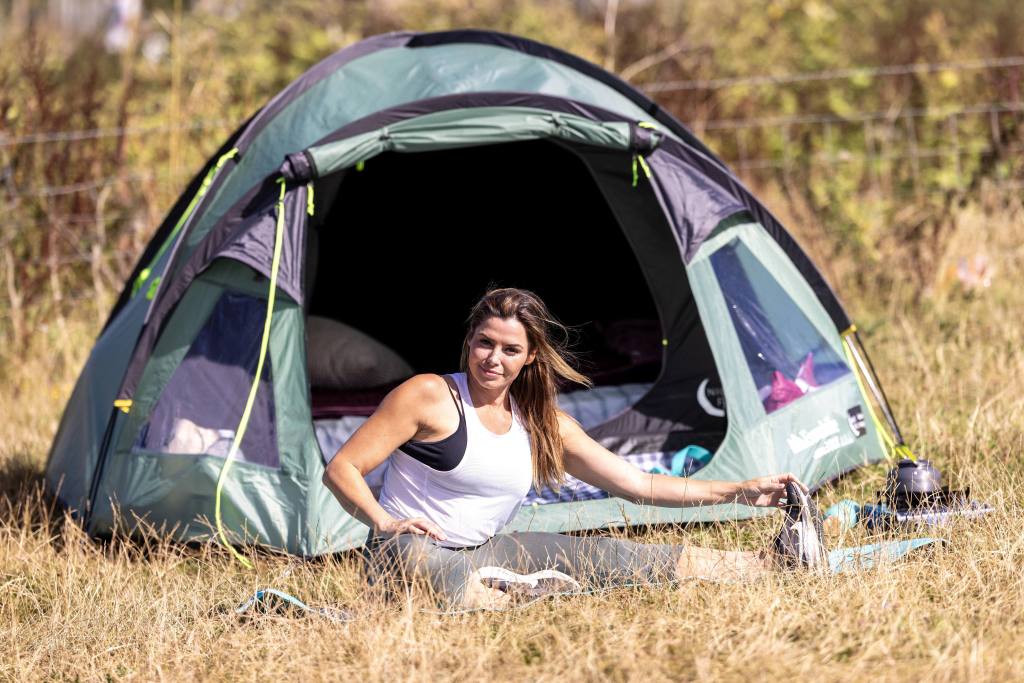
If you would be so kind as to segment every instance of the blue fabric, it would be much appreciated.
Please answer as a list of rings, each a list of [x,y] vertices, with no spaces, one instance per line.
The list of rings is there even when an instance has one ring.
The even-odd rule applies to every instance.
[[[672,455],[670,469],[667,470],[659,465],[655,465],[648,471],[658,474],[666,474],[677,477],[688,477],[706,465],[712,459],[712,453],[703,447],[693,445],[689,445]]]
[[[297,613],[301,615],[319,616],[338,623],[344,623],[350,621],[353,617],[348,611],[327,607],[311,607],[292,595],[276,589],[269,588],[257,590],[254,594],[235,609],[235,613],[240,616],[251,616],[255,614],[278,614]]]
[[[946,539],[925,537],[921,538],[886,542],[851,548],[837,549],[829,552],[829,564],[833,573],[840,573],[865,569],[869,569],[882,562],[890,562],[901,558],[913,550],[933,544],[944,544]]]
[[[854,526],[859,521],[861,510],[861,505],[853,500],[848,499],[844,499],[828,507],[823,513],[823,518],[838,517],[845,529]]]
[[[824,518],[837,517],[842,523],[843,527],[848,528],[862,521],[868,529],[888,529],[897,525],[922,524],[932,526],[945,526],[950,524],[954,518],[976,518],[994,511],[993,507],[986,503],[975,501],[954,505],[925,505],[908,510],[899,510],[880,503],[869,503],[861,504],[849,499],[844,499],[826,509],[823,514]]]

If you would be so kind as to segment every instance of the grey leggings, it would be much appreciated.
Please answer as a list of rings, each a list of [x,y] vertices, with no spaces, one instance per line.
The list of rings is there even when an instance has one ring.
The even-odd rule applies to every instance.
[[[626,540],[595,536],[579,537],[547,532],[521,532],[497,535],[482,545],[469,548],[446,548],[421,535],[401,534],[385,538],[376,536],[371,532],[363,549],[368,577],[372,584],[388,577],[406,582],[425,581],[442,603],[452,607],[460,606],[469,575],[480,567],[497,566],[519,573],[530,573],[545,569],[555,569],[571,576],[589,588],[622,585],[663,583],[676,579],[676,566],[683,549],[680,545],[641,544]]]

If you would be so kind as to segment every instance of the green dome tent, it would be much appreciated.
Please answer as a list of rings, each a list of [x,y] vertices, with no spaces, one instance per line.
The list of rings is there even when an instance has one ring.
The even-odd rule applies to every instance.
[[[583,59],[526,39],[485,31],[385,34],[351,45],[313,67],[244,123],[192,182],[142,256],[85,365],[62,419],[47,465],[47,483],[93,534],[108,533],[118,521],[146,520],[186,541],[208,537],[216,509],[230,538],[310,556],[359,546],[366,528],[343,511],[320,481],[325,464],[389,389],[413,373],[457,370],[465,314],[490,282],[536,290],[562,320],[579,328],[578,349],[595,388],[562,393],[560,403],[604,446],[639,466],[703,478],[738,479],[787,470],[816,485],[883,456],[902,441],[850,320],[817,269],[780,224],[687,128],[627,84]],[[758,513],[741,505],[672,509],[630,504],[572,480],[561,490],[530,493],[510,527],[562,531],[632,524],[737,519]]]

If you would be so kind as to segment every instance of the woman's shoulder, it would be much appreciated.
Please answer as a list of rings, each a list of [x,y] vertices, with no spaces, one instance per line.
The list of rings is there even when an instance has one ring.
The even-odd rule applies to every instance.
[[[584,431],[579,421],[561,408],[556,406],[554,410],[559,430],[560,436],[564,439],[570,436],[575,436]]]
[[[375,413],[383,413],[384,418],[412,422],[416,427],[416,431],[408,438],[414,440],[434,440],[439,433],[446,434],[456,430],[457,424],[451,424],[456,418],[456,410],[452,408],[453,392],[457,392],[457,387],[451,389],[447,379],[440,375],[424,373],[412,376],[390,392]]]
[[[429,409],[443,401],[451,402],[451,395],[452,391],[458,392],[458,386],[454,381],[441,375],[432,373],[421,373],[413,376],[403,382],[390,392],[389,397],[404,406],[422,409]]]

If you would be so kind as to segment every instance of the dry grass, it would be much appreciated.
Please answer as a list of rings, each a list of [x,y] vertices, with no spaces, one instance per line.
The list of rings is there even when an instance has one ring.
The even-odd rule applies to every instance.
[[[945,289],[916,311],[903,311],[899,292],[873,302],[863,293],[845,292],[867,331],[867,340],[908,437],[918,453],[932,458],[956,484],[966,485],[1000,510],[982,521],[959,523],[945,531],[949,546],[853,576],[815,577],[781,574],[743,585],[692,583],[677,589],[633,589],[551,601],[513,612],[442,616],[422,611],[429,604],[421,598],[387,605],[366,593],[355,558],[348,556],[308,564],[271,556],[256,557],[256,570],[247,572],[216,548],[186,549],[161,542],[94,544],[40,497],[40,473],[61,408],[90,343],[94,323],[70,322],[39,331],[37,345],[23,360],[4,359],[0,401],[0,583],[0,680],[51,680],[253,679],[285,676],[333,680],[577,680],[761,679],[777,676],[830,680],[865,678],[884,680],[1003,680],[1024,678],[1020,645],[1024,640],[1022,471],[1024,361],[1019,313],[1023,308],[1020,213],[1001,216],[966,210],[949,251],[986,249],[998,266],[993,288],[971,296]],[[345,627],[320,620],[269,617],[240,622],[230,609],[258,586],[285,589],[314,604],[352,606],[359,618]],[[654,537],[728,547],[756,548],[771,533],[775,521],[652,533]],[[826,504],[840,497],[870,498],[882,480],[883,466],[857,473],[822,494]],[[848,545],[867,540],[859,529],[834,542]]]

